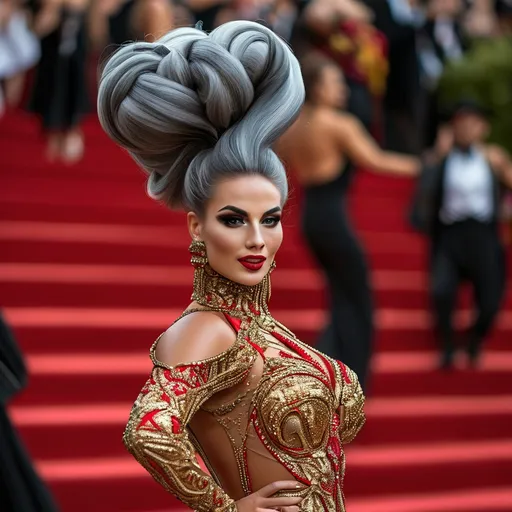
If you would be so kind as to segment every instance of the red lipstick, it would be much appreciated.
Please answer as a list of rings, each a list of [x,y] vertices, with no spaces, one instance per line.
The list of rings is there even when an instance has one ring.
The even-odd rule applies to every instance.
[[[266,257],[259,255],[254,255],[252,256],[248,256],[241,258],[238,260],[243,266],[249,270],[253,271],[257,271],[261,269],[264,264],[266,260]]]

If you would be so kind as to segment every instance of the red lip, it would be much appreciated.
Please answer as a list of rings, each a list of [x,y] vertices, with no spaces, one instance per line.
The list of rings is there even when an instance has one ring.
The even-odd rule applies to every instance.
[[[258,255],[248,256],[241,258],[238,260],[243,266],[249,270],[254,271],[260,270],[266,261],[266,257]]]

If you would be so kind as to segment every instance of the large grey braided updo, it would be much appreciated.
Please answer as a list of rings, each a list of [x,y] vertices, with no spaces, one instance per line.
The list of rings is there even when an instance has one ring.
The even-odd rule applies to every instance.
[[[110,137],[128,151],[149,176],[148,191],[151,197],[161,200],[171,207],[182,207],[201,213],[213,187],[219,180],[244,174],[259,174],[269,179],[280,191],[283,204],[287,197],[288,187],[284,167],[270,146],[295,121],[304,99],[304,89],[299,64],[286,44],[270,30],[256,22],[234,21],[222,25],[209,34],[194,28],[176,28],[155,43],[138,42],[124,46],[112,57],[103,70],[99,88],[98,109],[101,124]]]

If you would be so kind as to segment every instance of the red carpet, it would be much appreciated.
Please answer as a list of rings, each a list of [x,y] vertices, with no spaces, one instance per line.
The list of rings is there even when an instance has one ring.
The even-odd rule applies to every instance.
[[[188,237],[182,215],[169,212],[144,196],[144,178],[129,158],[108,141],[93,118],[86,126],[88,152],[85,160],[75,168],[48,164],[43,160],[43,145],[33,120],[20,113],[0,120],[0,241],[0,303],[26,355],[31,375],[29,388],[12,403],[11,413],[40,471],[52,489],[64,512],[184,512],[184,508],[160,489],[126,453],[120,439],[127,414],[150,366],[147,351],[154,338],[165,329],[188,302],[192,274],[186,249]],[[367,404],[368,422],[358,441],[347,449],[348,465],[346,491],[349,512],[483,512],[512,510],[512,295],[509,289],[503,310],[480,369],[443,374],[435,371],[436,349],[431,330],[425,274],[426,255],[424,242],[406,227],[405,213],[412,185],[409,181],[361,173],[354,187],[352,212],[370,259],[377,306],[376,321],[378,328],[372,395]],[[325,318],[323,284],[302,244],[297,228],[299,192],[294,190],[285,219],[285,243],[279,255],[271,306],[275,316],[297,332],[304,340],[312,343]],[[467,292],[462,294],[458,324],[467,325],[470,304]]]

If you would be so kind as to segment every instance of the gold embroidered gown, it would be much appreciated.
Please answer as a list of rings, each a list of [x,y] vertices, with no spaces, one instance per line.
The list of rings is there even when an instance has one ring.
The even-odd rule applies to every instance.
[[[290,331],[271,316],[267,304],[270,294],[270,276],[255,287],[242,286],[219,275],[208,266],[204,254],[192,254],[195,271],[193,299],[205,310],[221,312],[236,332],[236,341],[229,349],[215,357],[171,367],[155,358],[156,341],[151,350],[154,368],[133,406],[124,436],[125,445],[138,461],[165,489],[196,511],[236,512],[235,501],[276,480],[296,480],[306,486],[296,491],[281,491],[279,496],[302,496],[300,510],[304,512],[344,512],[343,481],[345,466],[343,445],[354,438],[364,423],[364,396],[355,374],[342,363],[331,359],[298,340]],[[204,473],[197,461],[198,453],[211,473]]]

